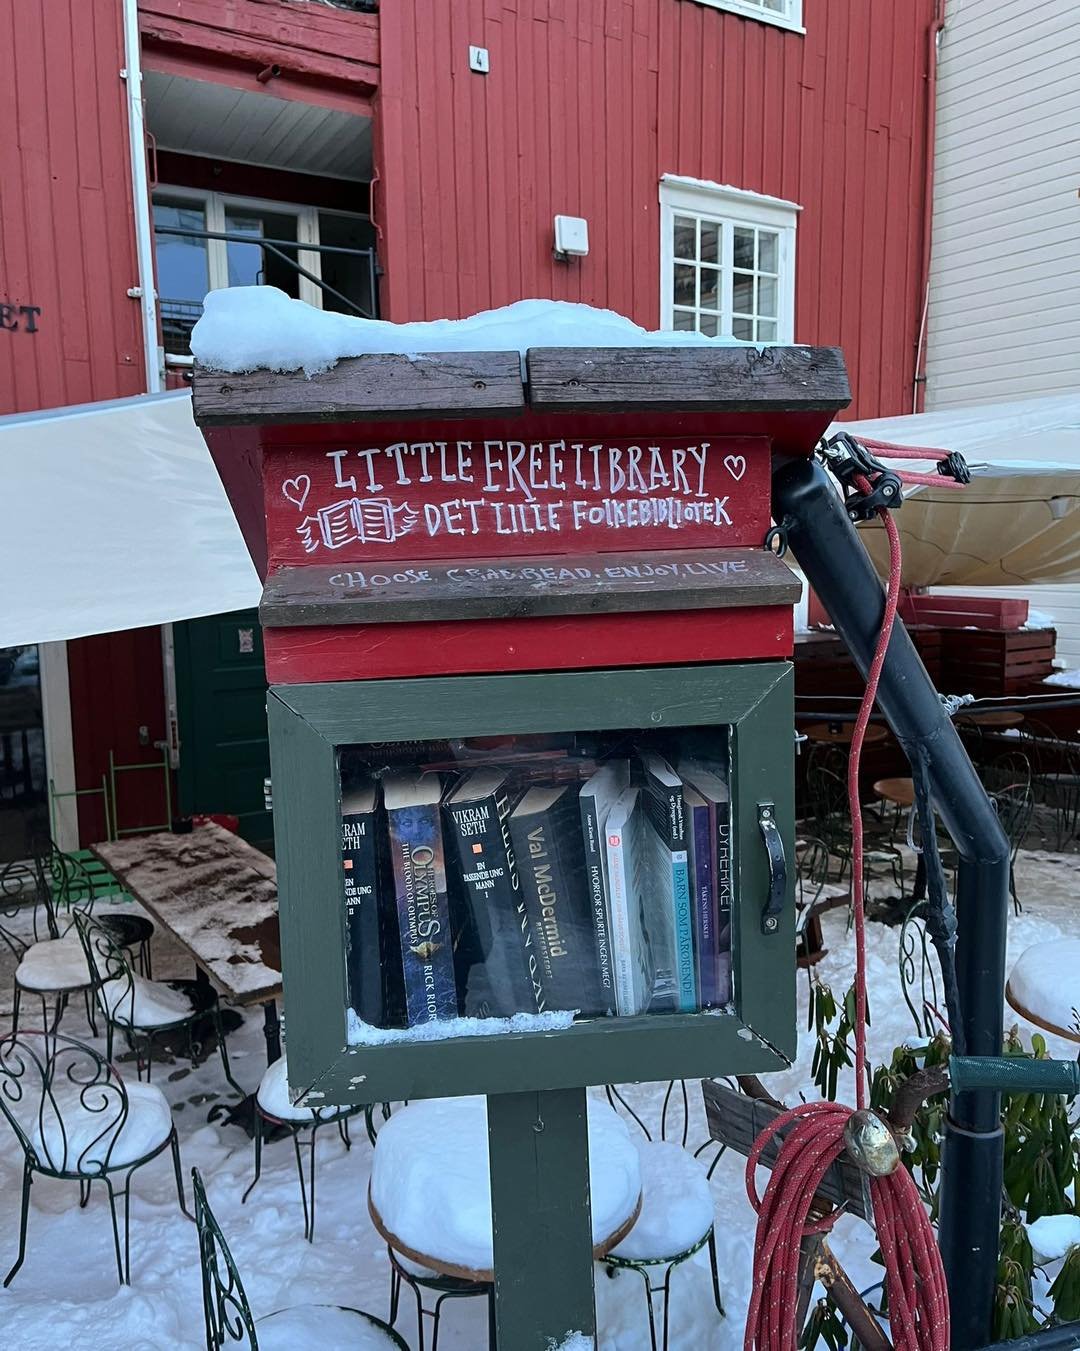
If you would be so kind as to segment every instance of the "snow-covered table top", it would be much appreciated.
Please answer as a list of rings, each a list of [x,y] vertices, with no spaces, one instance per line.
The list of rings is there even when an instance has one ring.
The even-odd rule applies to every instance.
[[[438,1274],[485,1282],[493,1282],[493,1244],[486,1102],[481,1096],[415,1102],[395,1112],[378,1133],[369,1190],[369,1209],[375,1227],[397,1254]],[[589,1100],[588,1107],[590,1197],[594,1254],[599,1258],[619,1244],[630,1232],[640,1213],[642,1187],[640,1157],[624,1120],[606,1104]]]
[[[91,850],[158,923],[182,945],[224,998],[237,1005],[273,1000],[281,996],[280,948],[275,862],[221,826],[211,823],[184,834],[161,832],[95,844]]]

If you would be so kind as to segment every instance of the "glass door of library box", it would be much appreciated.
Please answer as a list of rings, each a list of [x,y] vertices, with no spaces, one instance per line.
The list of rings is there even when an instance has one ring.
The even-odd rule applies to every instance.
[[[366,681],[273,687],[269,702],[290,1077],[313,1101],[354,1102],[754,1072],[782,1067],[796,1051],[792,858],[793,701],[790,663],[760,662],[688,667]]]

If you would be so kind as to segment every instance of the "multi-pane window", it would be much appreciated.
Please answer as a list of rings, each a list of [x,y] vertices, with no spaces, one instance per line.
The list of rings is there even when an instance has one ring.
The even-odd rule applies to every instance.
[[[153,206],[159,310],[166,353],[174,358],[187,356],[190,332],[201,313],[203,300],[209,290],[240,285],[271,285],[310,304],[327,309],[375,316],[375,274],[372,227],[365,217],[311,207],[227,197],[220,194],[162,188],[154,194]]]
[[[667,176],[661,184],[662,256],[662,321],[666,327],[758,342],[794,342],[794,245],[796,205],[757,195]]]
[[[803,0],[696,0],[697,3],[714,8],[726,10],[748,18],[753,18],[797,31],[804,31],[802,27]]]

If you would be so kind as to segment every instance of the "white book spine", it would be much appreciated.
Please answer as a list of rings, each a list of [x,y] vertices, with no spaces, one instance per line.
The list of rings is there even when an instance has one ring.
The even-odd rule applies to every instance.
[[[636,1007],[628,901],[624,832],[620,830],[606,832],[605,844],[608,869],[612,964],[617,1011],[620,1016],[635,1012]]]

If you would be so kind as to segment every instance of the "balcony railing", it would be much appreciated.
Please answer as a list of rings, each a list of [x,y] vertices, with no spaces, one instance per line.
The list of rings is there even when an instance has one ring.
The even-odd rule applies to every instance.
[[[217,232],[173,226],[155,225],[155,235],[260,247],[319,289],[321,293],[337,302],[334,308],[366,318],[377,318],[377,270],[375,250],[333,245],[312,244],[236,232]],[[302,252],[353,258],[366,264],[366,288],[368,303],[345,294],[300,264],[297,255]],[[158,304],[166,353],[174,355],[187,353],[191,331],[204,309],[201,301],[160,296]]]

